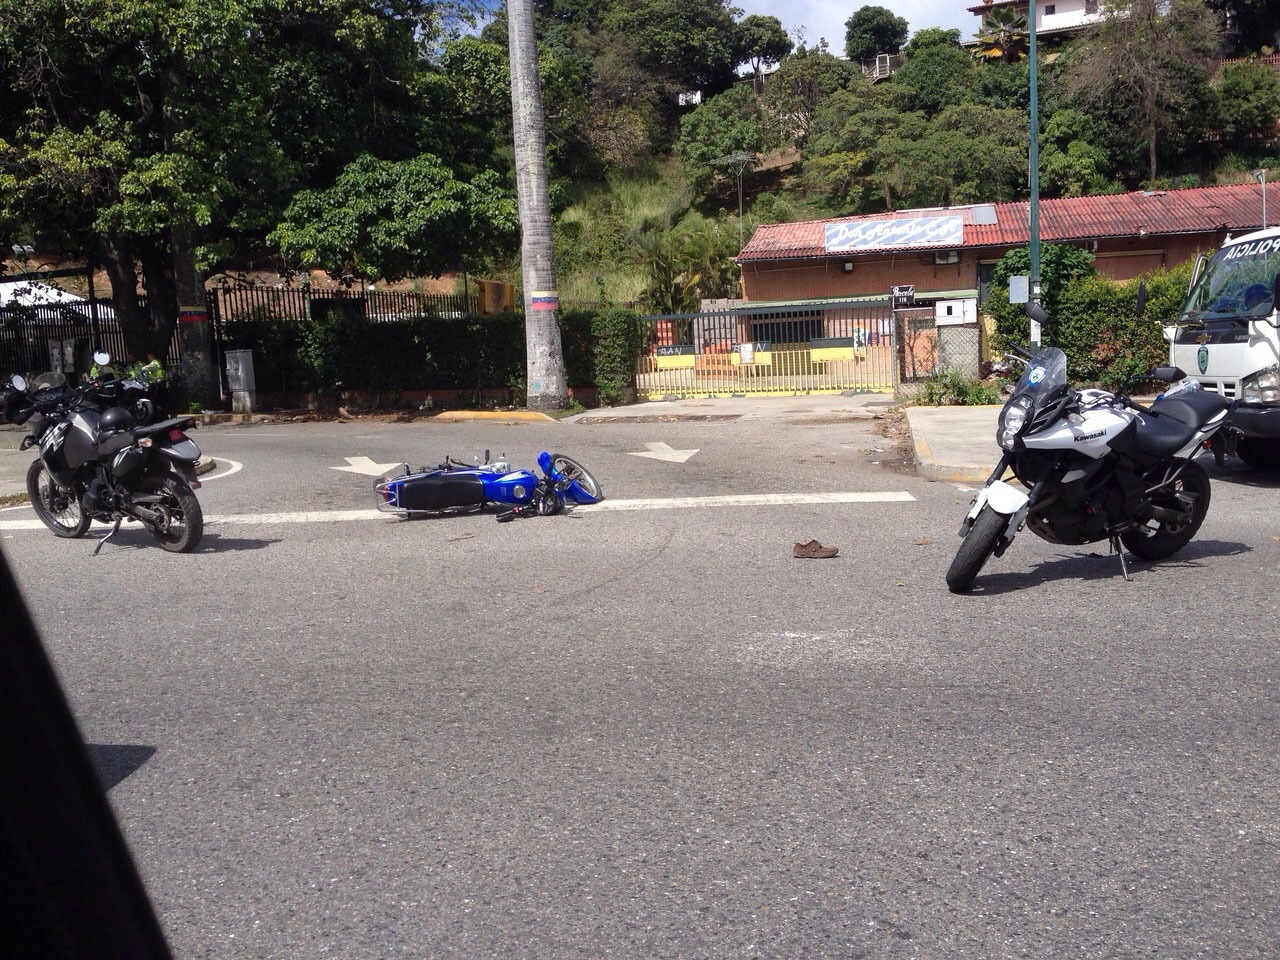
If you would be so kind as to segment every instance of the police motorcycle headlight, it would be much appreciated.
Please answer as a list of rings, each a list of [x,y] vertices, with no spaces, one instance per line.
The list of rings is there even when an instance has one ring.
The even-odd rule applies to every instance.
[[[1280,403],[1280,364],[1273,364],[1254,374],[1241,380],[1241,396],[1244,402],[1261,403]]]
[[[1001,412],[997,434],[998,443],[1004,450],[1012,451],[1017,438],[1026,428],[1032,403],[1032,397],[1024,395],[1009,402]]]

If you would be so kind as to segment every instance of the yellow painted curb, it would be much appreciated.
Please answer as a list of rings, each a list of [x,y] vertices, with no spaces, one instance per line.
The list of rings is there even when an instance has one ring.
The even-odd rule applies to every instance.
[[[454,410],[442,412],[432,419],[439,420],[492,420],[515,421],[546,421],[555,422],[555,418],[541,412],[525,410],[497,411],[475,411]]]

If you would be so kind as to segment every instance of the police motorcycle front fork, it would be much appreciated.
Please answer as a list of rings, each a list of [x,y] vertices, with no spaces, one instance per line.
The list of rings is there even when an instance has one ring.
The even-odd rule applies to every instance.
[[[993,552],[996,557],[1001,557],[1025,523],[1031,504],[1035,503],[1044,484],[1062,466],[1060,462],[1046,472],[1032,487],[1025,497],[1010,488],[1012,495],[1004,495],[999,499],[1007,499],[1006,510],[996,510],[1008,518],[1007,526],[998,540]],[[978,499],[986,495],[984,506],[991,503],[992,488],[997,483],[1003,486],[1002,477],[1010,465],[1010,455],[1005,453],[988,478],[981,492],[975,497],[973,506],[978,508]],[[1110,551],[1119,556],[1123,576],[1126,581],[1131,581],[1118,529],[1109,530]],[[966,517],[959,532],[963,538],[976,518],[972,507],[970,513]]]

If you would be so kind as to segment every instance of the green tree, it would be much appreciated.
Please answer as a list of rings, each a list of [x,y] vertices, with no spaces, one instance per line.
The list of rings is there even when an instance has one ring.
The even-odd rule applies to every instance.
[[[752,14],[738,23],[737,45],[735,55],[735,61],[749,63],[756,79],[757,89],[761,84],[763,67],[779,62],[791,52],[793,43],[777,17]]]
[[[949,106],[971,100],[975,76],[973,60],[965,51],[957,47],[934,45],[925,48],[907,59],[894,75],[892,82],[899,86],[911,89],[910,105],[932,115]]]
[[[959,30],[933,27],[927,27],[916,31],[903,49],[903,53],[909,58],[923,49],[933,46],[940,46],[959,47],[961,38]]]
[[[748,85],[738,84],[698,106],[681,120],[676,152],[685,165],[686,176],[697,189],[704,189],[717,172],[707,164],[710,160],[741,152],[759,152],[765,148],[765,140],[759,102]]]
[[[803,143],[809,135],[814,114],[823,100],[841,90],[854,89],[870,89],[870,84],[857,67],[828,53],[816,49],[788,56],[768,79],[763,99],[768,118],[765,128],[769,144]]]
[[[723,0],[635,0],[616,4],[604,18],[604,26],[612,32],[626,36],[633,45],[640,65],[670,82],[674,92],[701,91],[706,95],[726,90],[733,80],[733,71],[737,64],[735,44],[738,31],[731,12]]]
[[[909,25],[907,20],[880,6],[866,5],[856,10],[846,22],[845,51],[850,60],[857,62],[868,60],[882,53],[892,54],[898,52],[907,41]]]
[[[1209,71],[1220,42],[1220,23],[1202,0],[1136,0],[1107,8],[1107,15],[1072,48],[1068,84],[1069,92],[1083,104],[1111,111],[1133,140],[1146,144],[1148,171],[1153,182],[1157,175],[1158,146],[1162,138],[1180,129],[1185,129],[1208,88]]]
[[[1280,79],[1274,69],[1258,60],[1224,66],[1215,88],[1216,102],[1216,124],[1227,144],[1240,149],[1246,148],[1250,139],[1274,130],[1280,115]]]
[[[1052,196],[1068,197],[1117,192],[1122,188],[1108,173],[1112,165],[1096,131],[1097,125],[1091,116],[1081,111],[1069,109],[1056,112],[1045,124],[1041,137],[1041,184],[1043,193]]]
[[[296,190],[327,186],[368,141],[385,159],[407,159],[433,140],[447,165],[475,160],[474,143],[463,128],[452,129],[443,111],[426,109],[430,99],[449,97],[422,56],[423,43],[441,36],[434,24],[446,5],[406,0],[372,9],[357,0],[316,0],[305,5],[264,0],[230,0],[212,7],[196,0],[131,0],[106,6],[85,0],[0,0],[0,84],[8,107],[0,117],[1,219],[23,224],[68,252],[103,264],[111,278],[115,308],[131,351],[164,350],[177,318],[179,280],[175,262],[193,254],[201,267],[239,250],[257,250]],[[137,271],[146,283],[145,309],[137,294]]]
[[[300,191],[286,211],[283,221],[270,237],[289,262],[321,267],[335,277],[350,275],[371,279],[437,274],[459,268],[475,270],[493,256],[509,252],[518,236],[519,224],[515,201],[500,175],[486,170],[469,182],[460,182],[438,157],[428,154],[402,161],[385,161],[364,154],[348,165],[328,189]]]

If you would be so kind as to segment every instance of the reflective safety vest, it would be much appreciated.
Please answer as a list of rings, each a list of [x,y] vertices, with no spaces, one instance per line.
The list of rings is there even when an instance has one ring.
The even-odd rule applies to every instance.
[[[149,383],[156,383],[163,382],[165,378],[165,371],[160,361],[156,359],[146,363],[140,367],[141,380],[142,379]]]

